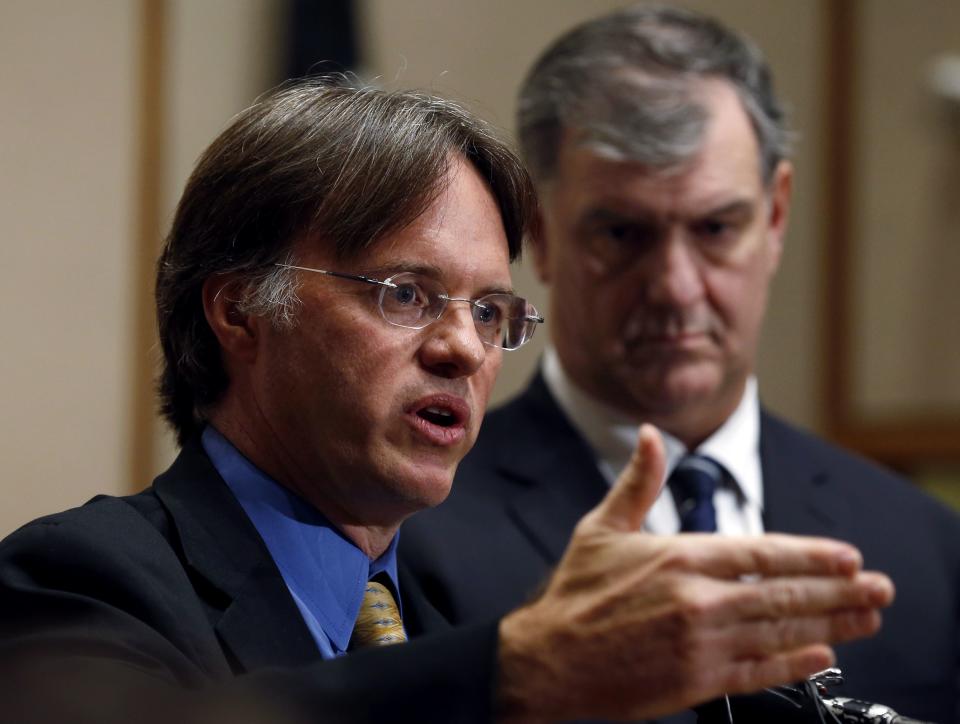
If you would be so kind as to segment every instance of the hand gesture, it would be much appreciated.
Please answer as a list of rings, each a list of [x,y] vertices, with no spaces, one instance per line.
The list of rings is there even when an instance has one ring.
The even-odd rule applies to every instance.
[[[834,540],[771,534],[753,537],[728,537],[705,534],[655,536],[639,530],[664,478],[664,453],[661,438],[652,426],[644,425],[632,460],[603,501],[579,522],[560,564],[539,599],[505,617],[500,626],[501,710],[504,722],[588,718],[649,718],[675,712],[722,695],[745,693],[802,679],[834,663],[830,644],[873,634],[880,626],[879,609],[893,601],[893,585],[883,574],[861,572],[862,557],[855,548]]]

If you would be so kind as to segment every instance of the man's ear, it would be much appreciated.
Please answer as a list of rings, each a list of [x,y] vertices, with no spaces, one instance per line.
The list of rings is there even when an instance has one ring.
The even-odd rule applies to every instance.
[[[781,160],[774,171],[770,186],[770,203],[767,234],[769,242],[773,248],[771,272],[777,271],[782,255],[784,239],[788,224],[792,197],[793,177],[793,164],[787,160]]]
[[[205,316],[209,325],[226,356],[241,359],[250,360],[255,357],[259,330],[258,318],[241,311],[239,303],[243,283],[234,275],[211,275],[205,280],[202,290],[202,297]]]

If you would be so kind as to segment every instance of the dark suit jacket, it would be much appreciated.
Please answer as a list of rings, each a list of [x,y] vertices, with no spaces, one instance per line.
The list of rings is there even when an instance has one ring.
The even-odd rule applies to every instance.
[[[97,497],[85,506],[30,523],[0,543],[0,653],[5,663],[38,651],[56,657],[76,657],[78,664],[65,670],[81,672],[87,664],[96,663],[99,671],[128,675],[132,671],[177,685],[237,687],[238,678],[266,692],[284,691],[285,704],[309,713],[311,721],[340,722],[401,721],[485,722],[490,720],[496,651],[496,626],[490,625],[443,633],[405,644],[324,662],[263,542],[197,442],[187,445],[171,468],[142,493],[124,498]],[[401,567],[401,585],[406,625],[411,632],[445,627]]]
[[[839,694],[886,704],[904,715],[941,722],[957,722],[960,661],[960,519],[903,480],[763,413],[760,439],[765,498],[764,523],[767,530],[834,537],[852,542],[863,552],[866,567],[887,572],[898,586],[895,604],[884,613],[884,628],[875,638],[838,647],[838,660],[847,680]],[[539,375],[522,395],[486,417],[476,446],[460,466],[450,498],[434,510],[421,513],[405,523],[400,544],[401,556],[436,606],[453,623],[460,624],[499,615],[531,597],[559,559],[577,520],[600,500],[608,488],[588,446],[563,415]]]

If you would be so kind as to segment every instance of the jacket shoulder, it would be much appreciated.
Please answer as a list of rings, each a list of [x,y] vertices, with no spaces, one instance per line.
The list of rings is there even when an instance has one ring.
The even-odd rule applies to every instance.
[[[80,507],[35,520],[18,529],[0,543],[0,634],[6,650],[29,649],[44,640],[57,651],[76,650],[112,652],[110,657],[184,683],[204,680],[210,672],[202,673],[196,663],[209,658],[198,651],[217,649],[203,608],[199,603],[186,566],[169,535],[170,527],[158,498],[150,491],[126,498],[101,496]]]
[[[960,548],[960,514],[904,476],[856,453],[845,449],[764,411],[761,426],[761,456],[764,468],[765,488],[777,485],[778,472],[788,469],[802,470],[821,484],[827,486],[848,504],[851,513],[873,520],[875,526],[884,523],[890,526],[890,535],[903,528],[927,528],[924,535],[939,536],[952,551]]]
[[[8,564],[13,560],[31,561],[35,564],[42,562],[54,567],[80,564],[94,568],[107,565],[122,557],[147,557],[157,548],[168,548],[169,524],[164,510],[151,489],[134,496],[124,497],[98,496],[82,506],[39,518],[19,528],[0,543],[0,563]],[[0,570],[9,571],[8,565]]]

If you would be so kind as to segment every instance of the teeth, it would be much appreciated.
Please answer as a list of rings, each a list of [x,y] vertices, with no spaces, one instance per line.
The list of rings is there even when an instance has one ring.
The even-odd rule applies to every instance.
[[[456,415],[449,409],[436,406],[429,406],[420,410],[418,414],[423,418],[434,424],[446,427],[455,425],[457,421]]]

